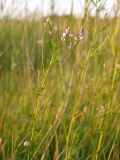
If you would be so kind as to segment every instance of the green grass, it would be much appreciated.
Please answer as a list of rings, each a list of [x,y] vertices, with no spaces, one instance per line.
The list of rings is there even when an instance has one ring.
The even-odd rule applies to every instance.
[[[42,19],[38,22],[34,20],[30,21],[24,20],[20,21],[16,20],[0,20],[0,160],[50,160],[109,160],[120,160],[120,44],[120,19],[116,17],[113,19],[106,19],[102,20],[98,18],[86,17],[81,20],[71,16],[67,17],[57,17],[53,16],[46,19]],[[83,26],[84,30],[84,39],[75,43],[71,49],[67,49],[70,42],[74,43],[73,38],[69,38],[64,42],[60,39],[63,32],[69,25],[72,34],[77,35]],[[28,146],[23,145],[25,141],[29,142]],[[48,33],[52,31],[52,35]],[[57,32],[54,28],[57,27]]]

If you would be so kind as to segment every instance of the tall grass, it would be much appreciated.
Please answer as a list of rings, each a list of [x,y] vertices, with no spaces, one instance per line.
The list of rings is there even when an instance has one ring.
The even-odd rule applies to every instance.
[[[87,14],[83,19],[75,19],[72,15],[67,17],[59,17],[54,16],[38,21],[33,20],[29,21],[25,19],[21,21],[17,20],[6,20],[4,19],[0,21],[0,159],[7,160],[9,159],[14,160],[61,160],[65,159],[78,160],[120,160],[120,72],[120,48],[119,44],[120,40],[120,20],[117,16],[113,19],[107,19],[92,18]],[[61,38],[63,33],[69,25],[71,33],[78,38],[78,33],[83,27],[83,39],[76,41],[68,37],[64,42]]]

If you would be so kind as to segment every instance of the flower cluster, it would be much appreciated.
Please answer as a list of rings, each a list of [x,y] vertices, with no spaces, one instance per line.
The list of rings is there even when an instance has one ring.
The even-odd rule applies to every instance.
[[[68,48],[69,49],[70,49],[75,45],[78,43],[79,43],[79,41],[83,40],[84,36],[84,29],[83,28],[78,32],[77,36],[73,36],[75,35],[71,32],[70,27],[67,27],[63,33],[62,32],[61,40],[65,42],[66,41],[68,45],[67,44]]]
[[[66,29],[62,34],[61,40],[65,41],[67,39],[65,38],[69,38],[73,37],[73,35],[71,31],[70,32],[70,27],[66,28]]]

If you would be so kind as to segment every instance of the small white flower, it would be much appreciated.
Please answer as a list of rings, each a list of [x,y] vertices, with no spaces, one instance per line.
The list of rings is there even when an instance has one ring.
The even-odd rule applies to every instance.
[[[63,38],[65,38],[67,34],[65,33],[67,32],[63,32],[62,35]]]
[[[67,34],[66,36],[66,32],[63,32],[62,35],[61,40],[65,41]]]
[[[25,147],[29,147],[30,143],[27,141],[25,141],[24,144]]]
[[[73,35],[70,30],[70,27],[68,27],[65,31],[66,35],[70,38],[71,37],[73,37]]]
[[[70,38],[74,36],[73,35],[71,32],[68,32],[68,35]]]
[[[67,35],[70,30],[70,27],[68,27],[68,29],[67,27],[65,31],[66,33]]]

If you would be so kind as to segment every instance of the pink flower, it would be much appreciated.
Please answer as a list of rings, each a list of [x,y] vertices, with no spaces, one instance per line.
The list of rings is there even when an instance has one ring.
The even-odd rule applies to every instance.
[[[78,37],[80,41],[83,40],[84,36],[84,31],[83,27],[79,33],[78,32]]]

